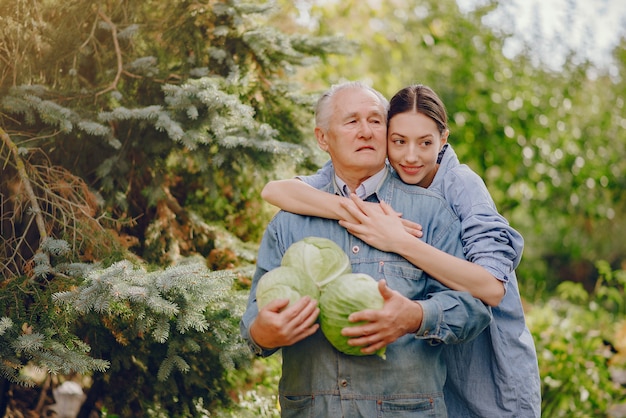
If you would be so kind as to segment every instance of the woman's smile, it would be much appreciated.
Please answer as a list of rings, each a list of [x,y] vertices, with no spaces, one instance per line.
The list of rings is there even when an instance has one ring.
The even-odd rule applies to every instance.
[[[404,172],[408,175],[414,175],[418,174],[421,170],[423,166],[408,165],[400,164],[399,165],[403,172]]]

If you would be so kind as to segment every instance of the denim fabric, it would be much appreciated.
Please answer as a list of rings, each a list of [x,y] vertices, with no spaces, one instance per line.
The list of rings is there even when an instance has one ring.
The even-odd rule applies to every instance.
[[[461,221],[464,252],[467,259],[481,265],[506,284],[506,293],[499,306],[492,308],[493,321],[479,337],[468,343],[452,347],[445,347],[444,352],[448,368],[448,380],[445,387],[446,404],[451,417],[500,418],[537,418],[541,416],[541,387],[535,345],[531,334],[526,324],[515,271],[523,252],[523,239],[497,211],[496,207],[482,179],[466,165],[461,165],[452,147],[448,145],[437,173],[429,189],[444,196]]]
[[[522,255],[524,243],[522,236],[510,226],[508,220],[499,214],[484,181],[466,165],[461,165],[452,147],[448,143],[441,163],[432,183],[428,189],[444,197],[454,212],[460,219],[462,227],[461,233],[465,258],[484,267],[497,278],[508,283],[509,275],[518,265]]]
[[[328,160],[314,175],[302,176],[295,176],[299,179],[311,186],[317,189],[322,189],[332,181],[334,173],[334,168],[332,162],[332,160]]]
[[[541,389],[535,345],[526,324],[516,277],[514,270],[520,262],[524,244],[522,236],[499,213],[482,179],[466,165],[461,165],[451,145],[446,144],[437,174],[428,190],[443,196],[460,220],[464,255],[466,259],[482,266],[506,284],[506,294],[498,307],[492,308],[493,320],[488,329],[470,343],[445,347],[445,355],[448,366],[448,378],[444,391],[450,417],[499,418],[503,417],[534,418],[541,416]],[[333,168],[330,160],[313,176],[298,177],[310,185],[319,189],[332,178]]]
[[[405,335],[387,347],[386,360],[373,356],[348,356],[336,351],[320,332],[294,345],[282,348],[283,364],[279,392],[282,416],[290,417],[447,417],[446,408],[442,393],[446,374],[446,367],[442,355],[444,346],[469,340],[480,334],[490,321],[490,311],[484,304],[467,293],[452,291],[430,277],[398,255],[377,250],[350,234],[335,221],[298,215],[280,211],[269,224],[261,244],[247,309],[241,321],[241,333],[256,353],[269,356],[274,350],[262,350],[249,337],[249,327],[258,313],[255,295],[257,282],[264,273],[279,266],[284,253],[291,244],[308,236],[317,236],[332,239],[348,254],[354,272],[367,273],[377,280],[385,278],[391,288],[414,300],[419,300],[424,309],[424,317],[421,327],[415,335]],[[404,184],[396,177],[388,173],[375,194],[367,199],[373,201],[385,200],[408,218],[424,225],[424,240],[442,250],[462,257],[460,238],[460,224],[443,199],[429,191]],[[333,181],[325,187],[326,191],[337,192]]]

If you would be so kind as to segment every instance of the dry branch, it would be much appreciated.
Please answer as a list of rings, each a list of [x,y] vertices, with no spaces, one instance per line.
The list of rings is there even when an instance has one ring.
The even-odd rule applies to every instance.
[[[117,28],[115,24],[110,20],[111,19],[99,10],[98,14],[109,26],[111,30],[117,61],[117,70],[116,75],[113,81],[110,86],[100,92],[96,93],[96,97],[107,92],[115,90],[123,72],[123,62],[121,50],[117,34]]]
[[[47,237],[47,234],[44,220],[41,214],[41,210],[37,199],[34,192],[23,160],[19,155],[18,147],[11,139],[7,133],[0,127],[0,137],[4,145],[8,147],[12,154],[19,177],[24,187],[28,199],[31,205],[32,210],[34,214],[37,226],[40,236],[40,242]]]
[[[45,155],[37,149],[31,148],[26,155],[20,155],[17,146],[5,131],[0,129],[0,158],[2,162],[2,175],[0,179],[0,227],[2,234],[0,238],[0,275],[6,279],[29,273],[29,264],[45,238],[63,239],[69,243],[73,250],[73,256],[85,259],[91,259],[99,253],[117,245],[96,217],[98,210],[97,198],[82,179],[76,176],[63,167],[51,165]]]

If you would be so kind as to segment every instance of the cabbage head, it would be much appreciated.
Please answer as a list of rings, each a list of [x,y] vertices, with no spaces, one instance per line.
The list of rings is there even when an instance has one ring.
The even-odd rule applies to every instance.
[[[349,337],[342,336],[340,331],[344,328],[362,324],[348,321],[349,314],[366,309],[382,309],[384,304],[383,298],[379,291],[377,282],[370,275],[359,273],[343,274],[324,286],[319,299],[320,309],[320,323],[322,331],[331,344],[339,351],[346,354],[360,356],[367,355],[360,351],[363,346],[352,346],[348,344]],[[374,353],[385,359],[386,346]]]
[[[302,297],[307,295],[316,300],[319,300],[319,291],[317,285],[307,276],[303,274],[300,270],[286,266],[280,266],[268,272],[261,277],[257,286],[256,293],[258,308],[260,309],[272,300],[281,298],[290,300],[289,306],[296,302]]]
[[[331,240],[324,238],[311,236],[298,241],[290,246],[282,257],[281,266],[289,266],[301,270],[303,274],[308,275],[320,288],[341,275],[351,272],[351,267],[350,260],[341,247]]]

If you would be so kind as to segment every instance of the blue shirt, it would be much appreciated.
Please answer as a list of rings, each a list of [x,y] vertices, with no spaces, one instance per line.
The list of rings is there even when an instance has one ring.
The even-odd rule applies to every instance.
[[[478,418],[539,418],[541,414],[541,386],[534,340],[526,324],[517,281],[514,270],[520,262],[524,243],[520,234],[510,226],[507,220],[500,215],[482,179],[466,165],[460,163],[451,145],[446,144],[441,157],[439,168],[431,185],[428,189],[444,197],[461,222],[461,237],[465,258],[483,267],[506,285],[506,293],[500,304],[492,310],[493,320],[489,326],[479,337],[466,344],[445,347],[444,352],[447,364],[448,377],[444,391],[450,417],[459,418],[473,417]],[[314,187],[319,188],[328,181],[333,171],[330,161],[313,176],[299,177]]]
[[[387,172],[387,169],[383,168],[377,173],[363,181],[357,188],[354,192],[360,199],[364,200],[375,192],[382,179],[383,179]],[[349,197],[350,193],[352,192],[344,181],[335,174],[334,179],[336,183],[338,192],[345,197]],[[330,177],[326,182],[328,184],[330,181]]]
[[[429,189],[443,196],[461,220],[464,252],[467,259],[482,266],[496,277],[506,283],[506,293],[500,304],[492,309],[493,320],[489,327],[477,338],[471,342],[453,347],[446,347],[445,353],[448,366],[448,378],[445,394],[451,417],[502,418],[539,418],[541,414],[541,385],[535,346],[531,333],[527,327],[517,281],[514,270],[520,262],[523,249],[523,239],[497,211],[496,207],[482,179],[466,165],[460,164],[452,147],[448,144],[435,177]]]
[[[424,312],[422,324],[415,335],[405,335],[386,347],[386,361],[376,356],[352,356],[343,354],[334,349],[320,331],[294,345],[282,348],[283,363],[279,391],[282,417],[377,417],[393,411],[394,416],[429,417],[433,416],[446,417],[446,408],[443,396],[446,368],[443,358],[443,347],[468,340],[480,334],[490,321],[490,311],[484,304],[467,293],[450,290],[396,254],[379,251],[350,234],[335,221],[280,211],[269,224],[261,243],[247,308],[241,322],[242,335],[259,355],[270,355],[276,350],[263,350],[250,338],[249,327],[258,313],[255,295],[257,281],[266,272],[279,266],[283,255],[290,245],[308,236],[317,236],[331,239],[344,249],[350,259],[353,272],[370,274],[375,280],[386,279],[389,287],[411,299],[420,301]],[[425,226],[423,240],[444,251],[462,257],[459,221],[442,198],[426,190],[404,184],[394,175],[387,172],[378,188],[367,200],[377,202],[384,199],[408,218]],[[321,189],[336,194],[338,185],[332,181]]]

